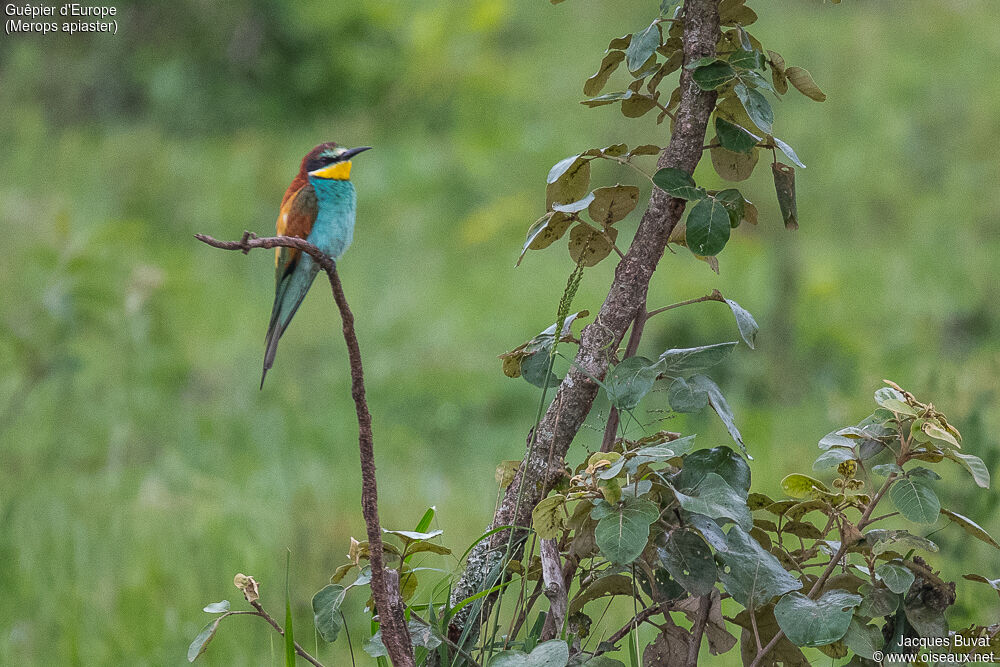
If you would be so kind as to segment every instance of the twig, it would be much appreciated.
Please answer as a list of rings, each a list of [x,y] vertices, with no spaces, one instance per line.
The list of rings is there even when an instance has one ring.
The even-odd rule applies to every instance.
[[[691,638],[688,648],[687,661],[687,667],[697,667],[698,659],[702,638],[704,634],[712,605],[711,598],[708,594],[700,597],[700,603],[697,617],[692,627]]]
[[[244,614],[259,616],[268,622],[281,636],[285,635],[284,629],[267,613],[257,600],[250,601],[251,607],[252,605],[257,612],[229,612],[230,615]],[[324,667],[319,661],[303,649],[297,642],[293,642],[297,654],[301,657],[317,667]]]
[[[563,570],[560,559],[558,542],[554,539],[541,539],[540,544],[540,555],[542,574],[545,585],[544,595],[549,599],[550,607],[545,619],[540,639],[544,641],[561,636],[568,609],[568,591],[563,575]]]
[[[391,660],[396,667],[411,667],[415,664],[411,641],[403,615],[404,605],[399,589],[398,573],[385,569],[382,539],[377,503],[377,490],[370,414],[365,396],[364,377],[359,345],[354,327],[354,317],[345,296],[334,261],[317,247],[302,238],[286,236],[259,238],[246,230],[240,241],[220,241],[202,234],[194,235],[197,239],[213,247],[229,250],[239,250],[248,255],[250,249],[284,247],[296,248],[310,255],[327,274],[342,321],[342,330],[347,348],[351,372],[351,391],[357,414],[362,480],[362,509],[370,550],[370,560],[372,571],[372,594],[377,608],[383,641]]]
[[[666,306],[651,311],[646,314],[646,320],[657,314],[683,306],[708,301],[719,301],[724,303],[725,299],[717,289],[714,289],[711,294],[702,297],[691,299]]]
[[[619,641],[640,625],[656,614],[668,610],[667,602],[660,604],[654,604],[637,613],[632,619],[621,628],[614,633],[606,640],[601,642],[601,645],[608,647],[606,650],[597,649],[592,655],[596,657],[611,649]]]
[[[752,629],[753,631],[758,655],[762,654],[763,649],[755,613],[752,605],[748,609],[750,617]]]

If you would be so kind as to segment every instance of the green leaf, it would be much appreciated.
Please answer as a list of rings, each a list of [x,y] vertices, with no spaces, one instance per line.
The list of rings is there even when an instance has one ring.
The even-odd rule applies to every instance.
[[[697,412],[708,406],[708,394],[703,390],[690,386],[683,377],[678,377],[671,384],[668,389],[667,394],[669,404],[672,410],[679,413],[692,413]]]
[[[800,593],[794,592],[787,594],[775,605],[774,613],[779,625],[791,642],[798,646],[816,647],[832,643],[843,638],[847,631],[853,615],[853,608],[862,602],[862,597],[842,590],[836,589],[825,592],[818,600],[812,600]]]
[[[724,148],[730,151],[738,153],[749,153],[762,138],[755,135],[748,130],[717,115],[715,119],[715,124],[716,134],[720,144]]]
[[[681,456],[690,450],[696,437],[692,435],[670,441],[660,443],[638,449],[631,458],[627,459],[625,468],[629,474],[636,474],[639,466],[645,463],[667,461]]]
[[[646,499],[625,497],[619,507],[615,507],[612,513],[600,519],[595,529],[595,536],[597,547],[605,557],[617,564],[628,564],[635,560],[645,548],[649,533],[649,526],[658,518],[659,510],[655,504]]]
[[[724,300],[731,309],[736,320],[737,326],[741,337],[751,349],[755,349],[755,342],[756,336],[759,330],[759,326],[752,315],[735,301],[728,299]]]
[[[203,611],[209,613],[222,613],[230,611],[230,602],[227,600],[222,600],[222,601],[209,604],[203,608]]]
[[[800,67],[793,66],[785,68],[785,74],[794,87],[801,93],[809,98],[819,102],[825,101],[826,96],[812,78],[810,73],[806,70]]]
[[[957,439],[953,435],[933,421],[928,419],[927,421],[923,422],[920,428],[925,434],[933,440],[951,447],[962,448]]]
[[[697,85],[703,90],[710,91],[715,89],[731,80],[735,77],[736,73],[732,66],[728,63],[722,60],[714,60],[713,62],[701,65],[695,68],[692,74],[692,78]]]
[[[658,155],[664,149],[654,144],[645,144],[637,146],[627,153],[627,157]]]
[[[751,176],[759,160],[760,150],[754,146],[747,154],[730,151],[721,146],[711,146],[710,155],[713,166],[717,174],[726,180],[736,182],[745,180]]]
[[[625,218],[637,206],[639,195],[638,187],[630,185],[614,185],[616,186],[598,188],[593,191],[593,199],[588,207],[588,213],[593,220],[602,225],[610,225]]]
[[[618,230],[613,227],[606,228],[601,232],[587,225],[580,223],[570,233],[568,249],[571,258],[574,262],[586,267],[594,266],[612,253],[613,249],[613,241],[617,238]]]
[[[189,646],[187,653],[187,658],[189,662],[194,662],[206,650],[208,645],[215,635],[217,631],[219,624],[224,616],[219,616],[204,627]]]
[[[551,184],[556,182],[560,178],[570,171],[571,167],[578,165],[578,160],[580,160],[580,155],[576,154],[559,161],[550,169],[546,179],[547,184]]]
[[[976,480],[976,485],[984,489],[990,488],[990,470],[986,466],[982,459],[972,454],[966,454],[950,449],[944,452],[945,458],[961,464],[972,475],[972,479]]]
[[[779,162],[774,162],[771,166],[779,206],[786,229],[794,230],[798,228],[797,210],[794,168]]]
[[[717,566],[707,543],[696,533],[690,530],[678,529],[670,533],[664,546],[657,549],[662,565],[679,584],[693,596],[707,595],[711,592],[718,577]]]
[[[742,195],[738,189],[732,188],[718,192],[714,195],[717,200],[721,202],[726,209],[729,219],[731,228],[736,228],[744,217],[747,201]]]
[[[913,583],[915,579],[915,575],[908,568],[892,563],[885,563],[876,568],[875,574],[882,580],[890,591],[897,594],[905,594]]]
[[[726,518],[733,520],[745,530],[750,530],[753,525],[752,515],[746,503],[745,496],[732,487],[720,475],[710,471],[695,488],[691,490],[691,495],[675,490],[675,494],[679,503],[685,510],[715,519]]]
[[[631,91],[625,91],[621,92],[614,92],[605,94],[581,101],[580,103],[591,108],[611,104],[625,99],[631,96]]]
[[[644,115],[656,107],[656,101],[653,96],[634,93],[631,95],[627,95],[623,98],[621,108],[622,113],[625,117],[632,118],[637,118]]]
[[[989,585],[1000,594],[1000,578],[992,580],[978,574],[967,574],[963,575],[965,579],[982,583]]]
[[[532,526],[540,539],[556,539],[564,527],[566,516],[566,497],[560,494],[555,494],[540,501],[532,511]]]
[[[417,541],[430,540],[443,534],[443,530],[440,529],[428,532],[409,531],[399,530],[393,530],[383,529],[383,533],[393,535],[401,538],[407,543]]]
[[[571,615],[581,611],[587,602],[607,596],[616,596],[620,595],[631,596],[633,591],[632,580],[627,576],[620,574],[611,574],[599,578],[591,584],[580,591],[570,604],[569,611]]]
[[[819,441],[818,445],[820,449],[828,449],[834,446],[845,447],[850,448],[854,446],[854,441],[836,432],[831,432],[825,436]]]
[[[692,348],[672,349],[666,351],[661,354],[657,363],[660,372],[669,377],[688,377],[693,374],[713,367],[728,357],[738,342],[733,341]]]
[[[915,535],[905,530],[872,529],[865,533],[866,542],[872,546],[872,553],[876,556],[890,550],[905,551],[912,549],[920,549],[930,552],[936,552],[940,549],[935,543],[923,537]]]
[[[533,224],[528,231],[520,254],[517,261],[518,266],[529,249],[539,250],[547,247],[563,236],[572,224],[574,220],[568,215],[561,212],[549,211]]]
[[[904,603],[904,610],[906,619],[913,627],[921,637],[937,637],[944,638],[948,636],[949,628],[942,611],[920,604],[913,606],[909,606]]]
[[[812,467],[813,470],[818,471],[834,467],[845,461],[856,459],[857,457],[853,450],[840,447],[832,447],[821,454],[815,461]]]
[[[796,165],[804,169],[806,167],[799,158],[793,149],[788,144],[776,137],[771,136],[776,146]]]
[[[759,91],[749,88],[743,83],[739,83],[734,87],[734,91],[742,104],[748,116],[760,130],[769,134],[772,132],[773,116],[773,111],[768,101]]]
[[[857,618],[853,618],[843,639],[846,646],[859,656],[869,660],[873,660],[875,652],[881,652],[885,645],[885,640],[879,627],[875,625],[862,623]]]
[[[871,472],[882,477],[888,477],[890,474],[895,473],[901,476],[904,472],[900,466],[894,463],[887,463],[885,464],[880,464],[872,467]]]
[[[630,43],[625,52],[627,66],[630,72],[635,72],[646,63],[660,45],[661,39],[658,25],[658,21],[654,21],[645,29],[634,34]]]
[[[659,365],[644,357],[634,356],[625,359],[616,365],[605,381],[605,388],[611,403],[620,410],[630,410],[636,407],[641,400],[652,388],[659,373]]]
[[[336,584],[329,584],[316,593],[312,599],[312,606],[314,614],[314,625],[321,637],[327,642],[335,642],[343,626],[340,608],[346,594],[346,587]]]
[[[751,476],[749,467],[745,461],[729,447],[722,446],[713,448],[697,450],[684,456],[682,469],[670,481],[675,487],[689,493],[699,487],[708,474],[713,473],[719,476],[731,487],[741,492],[744,499],[750,486]]]
[[[564,204],[553,204],[552,207],[554,211],[570,214],[573,213],[577,213],[587,208],[594,201],[595,197],[593,193],[588,193],[585,197],[577,201]]]
[[[653,183],[673,197],[691,201],[706,198],[705,190],[697,187],[691,175],[680,169],[667,167],[658,170],[652,177]]]
[[[789,496],[793,498],[800,498],[815,497],[818,490],[828,494],[829,489],[820,481],[803,474],[794,473],[788,475],[782,479],[781,486],[784,492]]]
[[[686,226],[686,241],[689,249],[697,255],[706,256],[714,256],[723,250],[730,237],[731,229],[728,213],[722,203],[711,197],[699,201],[691,210],[688,216]]]
[[[537,387],[541,388],[546,386],[553,387],[559,383],[559,378],[549,371],[550,357],[549,350],[545,349],[525,356],[521,359],[520,366],[520,372],[524,380]],[[548,380],[546,380],[546,374],[548,374]]]
[[[554,204],[565,204],[579,201],[587,195],[590,189],[591,164],[589,159],[578,156],[571,156],[556,164],[550,171],[547,178],[546,195],[546,208],[551,209]]]
[[[488,663],[488,667],[565,667],[569,659],[569,647],[565,640],[554,639],[539,644],[528,654],[518,650],[507,650],[496,654]]]
[[[418,532],[426,532],[430,525],[436,513],[436,506],[432,506],[426,510],[426,511],[418,523],[415,529]]]
[[[1000,550],[1000,545],[989,534],[986,530],[970,519],[964,516],[943,508],[939,512],[964,529],[968,533],[974,537]]]
[[[911,406],[903,401],[892,398],[885,398],[880,404],[882,407],[895,413],[917,418],[918,415],[915,409]]]
[[[742,69],[749,70],[760,69],[763,65],[764,59],[763,54],[758,51],[741,49],[733,52],[728,58],[729,63],[735,67]]]
[[[875,587],[868,583],[859,587],[859,591],[864,597],[857,609],[859,615],[870,618],[887,616],[897,610],[901,597],[884,587]]]
[[[917,479],[901,478],[894,483],[889,492],[890,499],[903,516],[912,521],[924,524],[932,524],[936,522],[940,511],[940,503],[936,495],[927,483]]]
[[[708,393],[710,405],[726,427],[730,435],[748,458],[752,460],[746,449],[740,432],[736,426],[733,412],[724,397],[720,389],[715,382],[705,375],[695,375],[690,378],[690,383],[696,387]]]
[[[408,560],[415,554],[428,552],[440,555],[449,555],[453,552],[451,549],[442,545],[430,542],[417,542],[408,546],[406,560]]]
[[[597,72],[586,80],[583,90],[584,94],[590,97],[597,96],[607,83],[611,75],[619,66],[625,58],[625,53],[618,50],[611,50],[603,59]]]
[[[733,525],[726,536],[726,551],[718,550],[715,557],[719,564],[719,577],[725,588],[737,602],[746,607],[758,607],[764,605],[775,596],[800,589],[803,584],[785,570],[779,561],[738,525]]]

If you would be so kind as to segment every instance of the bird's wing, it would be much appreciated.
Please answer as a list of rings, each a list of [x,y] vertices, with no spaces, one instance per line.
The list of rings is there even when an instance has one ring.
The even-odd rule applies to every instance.
[[[286,194],[276,224],[277,235],[297,236],[304,239],[308,237],[318,214],[318,201],[313,187],[309,182],[290,195]],[[283,278],[292,272],[299,259],[300,251],[293,248],[278,247],[276,251],[276,286],[280,286]]]

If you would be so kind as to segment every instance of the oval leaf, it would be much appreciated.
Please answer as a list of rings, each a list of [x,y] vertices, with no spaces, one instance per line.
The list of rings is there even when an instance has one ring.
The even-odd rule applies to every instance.
[[[645,29],[634,34],[625,52],[627,67],[632,72],[638,71],[647,61],[661,44],[661,38],[658,25],[658,21],[654,21]]]
[[[748,87],[744,83],[739,83],[734,87],[734,91],[742,104],[746,113],[758,128],[764,132],[770,134],[772,130],[773,118],[773,111],[767,99],[758,91]]]
[[[207,624],[190,644],[187,653],[187,658],[189,662],[193,662],[206,650],[208,645],[215,635],[217,631],[219,624],[224,616],[220,616],[208,624]]]
[[[792,643],[798,646],[818,647],[840,640],[846,634],[853,615],[853,610],[862,600],[861,596],[835,589],[824,593],[818,600],[812,600],[798,592],[790,593],[782,598],[775,606],[774,613],[779,625]]]
[[[747,153],[734,152],[720,146],[713,146],[710,150],[711,161],[716,172],[723,178],[729,181],[743,181],[750,177],[759,159],[759,151],[755,146]]]
[[[568,250],[573,261],[587,267],[594,266],[608,256],[614,250],[612,243],[617,236],[617,229],[610,227],[602,233],[585,224],[578,224],[570,233]]]
[[[1000,545],[989,534],[986,530],[970,519],[964,516],[943,508],[939,512],[964,529],[968,533],[974,537],[1000,550]]]
[[[905,594],[913,583],[915,579],[915,575],[908,569],[900,565],[892,563],[885,563],[876,568],[876,574],[894,594]]]
[[[706,195],[703,189],[697,187],[691,175],[680,169],[667,167],[660,169],[653,175],[652,179],[655,185],[673,197],[690,201],[703,199]]]
[[[793,66],[785,69],[784,73],[792,84],[799,92],[813,100],[820,102],[825,101],[826,96],[815,82],[808,71],[800,67]]]
[[[691,210],[687,218],[686,231],[686,239],[689,249],[697,255],[706,256],[714,256],[723,250],[730,237],[731,229],[728,212],[723,204],[714,198],[707,198],[698,202]]]
[[[595,539],[598,548],[605,557],[617,564],[628,564],[635,560],[644,550],[649,534],[649,527],[657,518],[660,512],[656,504],[642,498],[625,497],[621,506],[613,508],[614,511],[600,519],[595,529]]]
[[[924,524],[935,524],[940,511],[940,503],[934,491],[924,482],[915,479],[901,478],[895,482],[889,492],[890,499],[903,516],[912,521]]]
[[[639,197],[639,187],[628,185],[615,185],[617,186],[597,188],[593,192],[593,199],[588,207],[588,213],[595,222],[607,226],[623,219],[636,207]]]
[[[619,66],[625,58],[624,51],[614,50],[608,53],[603,59],[598,71],[586,80],[583,90],[584,94],[590,97],[598,95],[607,83],[611,75]]]
[[[335,642],[343,626],[340,608],[346,594],[346,587],[335,584],[329,584],[315,594],[312,599],[312,606],[314,614],[314,625],[321,637],[327,642]]]

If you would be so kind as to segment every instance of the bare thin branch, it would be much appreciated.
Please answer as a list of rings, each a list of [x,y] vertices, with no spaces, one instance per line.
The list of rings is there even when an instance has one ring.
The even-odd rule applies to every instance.
[[[239,241],[221,241],[198,233],[197,239],[215,248],[241,251],[246,255],[251,249],[285,247],[296,248],[312,256],[328,276],[334,298],[341,315],[343,336],[347,347],[351,373],[351,391],[357,414],[362,480],[362,511],[369,543],[372,574],[371,590],[379,617],[383,642],[395,667],[413,667],[414,655],[408,630],[403,616],[404,604],[399,589],[398,571],[385,569],[382,537],[377,504],[377,488],[370,414],[365,395],[364,376],[359,346],[354,326],[354,317],[345,296],[334,261],[318,248],[304,239],[287,236],[260,238],[247,230]]]

